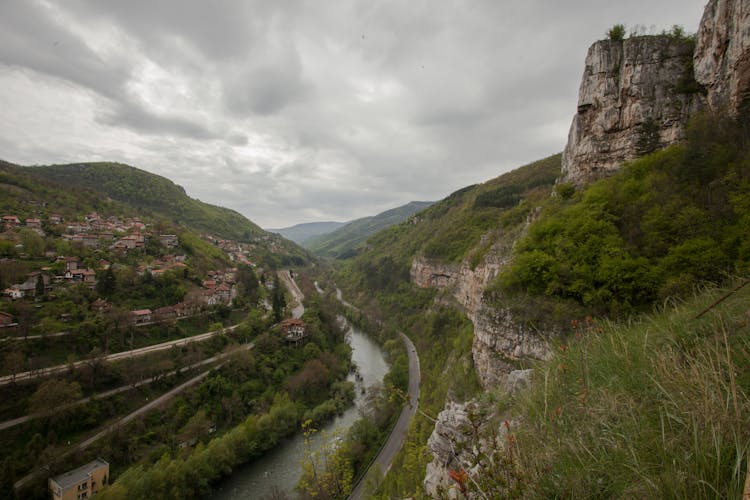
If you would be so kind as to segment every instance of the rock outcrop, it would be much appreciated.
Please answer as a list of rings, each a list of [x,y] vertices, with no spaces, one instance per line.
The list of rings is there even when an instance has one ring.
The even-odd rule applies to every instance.
[[[410,274],[412,282],[421,287],[445,290],[463,307],[474,326],[472,353],[473,362],[480,381],[485,388],[508,387],[508,375],[515,370],[515,362],[524,359],[545,359],[548,355],[547,339],[558,331],[541,332],[529,326],[524,322],[517,322],[510,311],[488,302],[484,293],[487,286],[509,262],[513,243],[522,233],[500,236],[484,257],[481,263],[472,268],[467,260],[459,264],[448,264],[422,257],[415,258],[412,264]],[[529,225],[539,213],[532,211],[524,226]]]
[[[570,128],[567,144],[562,157],[562,181],[582,185],[604,176],[620,167],[622,163],[683,139],[689,116],[704,105],[700,87],[693,80],[692,63],[693,43],[687,39],[667,35],[632,37],[621,41],[611,40],[598,41],[590,47],[585,62],[585,68],[579,91],[578,107]]]
[[[713,110],[726,110],[733,113],[747,108],[750,104],[750,0],[712,0],[706,5],[697,36],[694,58],[695,79],[706,88],[708,103]]]
[[[411,281],[420,287],[425,288],[449,289],[452,295],[466,310],[470,317],[480,309],[482,293],[489,282],[495,278],[503,266],[507,264],[507,259],[496,252],[491,252],[481,264],[472,269],[468,262],[464,261],[460,264],[447,264],[417,256],[413,262],[410,271]]]
[[[433,456],[433,460],[427,465],[424,483],[425,490],[431,497],[436,498],[445,496],[449,498],[460,498],[460,493],[446,473],[450,469],[457,471],[461,470],[465,463],[471,463],[468,457],[462,458],[461,454],[464,447],[471,439],[472,424],[465,403],[448,402],[444,410],[440,412],[434,429],[428,441],[428,446]]]
[[[523,321],[517,321],[509,310],[504,308],[499,308],[486,304],[477,314],[473,315],[472,320],[474,324],[474,336],[472,350],[474,365],[480,381],[485,389],[500,387],[507,391],[513,387],[512,382],[509,386],[509,376],[514,370],[514,361],[533,359],[539,360],[547,359],[550,353],[547,340],[550,336],[559,335],[558,331],[541,332],[528,326]]]

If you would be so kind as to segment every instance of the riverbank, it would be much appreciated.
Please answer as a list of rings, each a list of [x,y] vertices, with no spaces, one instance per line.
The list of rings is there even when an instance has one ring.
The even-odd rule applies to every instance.
[[[261,458],[238,468],[232,475],[220,484],[211,498],[218,500],[234,500],[269,495],[275,492],[292,494],[302,474],[302,464],[307,450],[304,437],[300,432],[284,441]],[[356,395],[355,404],[338,417],[326,425],[312,439],[308,446],[313,449],[321,449],[328,440],[342,437],[358,417],[366,402],[366,395],[362,389],[381,383],[389,368],[383,350],[363,332],[351,326],[347,334],[352,350],[352,359],[358,368],[359,379],[352,374],[348,379],[356,384]]]

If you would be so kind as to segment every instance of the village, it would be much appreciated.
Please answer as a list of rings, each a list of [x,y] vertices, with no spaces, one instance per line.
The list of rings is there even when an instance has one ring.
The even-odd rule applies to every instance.
[[[45,451],[44,462],[55,461],[55,470],[68,471],[49,476],[48,490],[54,498],[82,498],[95,493],[108,482],[111,453],[73,469],[65,467],[65,456],[75,453],[77,464],[92,443],[117,439],[116,430],[160,400],[166,402],[194,386],[233,358],[235,350],[246,350],[254,346],[248,341],[264,331],[271,331],[280,344],[294,349],[309,340],[309,328],[299,317],[304,310],[295,290],[290,290],[297,306],[291,318],[285,318],[287,281],[281,284],[276,270],[255,263],[254,244],[191,232],[178,225],[144,217],[123,217],[92,212],[65,215],[41,211],[33,217],[3,215],[0,244],[0,385],[8,395],[17,394],[18,404],[9,399],[0,408],[0,429],[14,429],[5,439],[22,439],[25,432],[38,432]],[[20,455],[27,457],[13,467],[20,471],[32,471],[23,477],[15,476],[16,489],[44,478],[45,470],[36,468],[31,447]],[[67,435],[69,429],[92,429],[109,420],[108,427],[71,449],[56,434]],[[198,440],[211,434],[182,431],[175,444],[178,450],[195,446]],[[119,403],[116,394],[137,388],[139,392],[125,404]],[[107,401],[89,407],[88,394]],[[69,420],[71,412],[88,416],[82,420]],[[102,414],[93,409],[102,403],[107,408]],[[291,281],[293,275],[286,270],[284,279]],[[122,457],[115,463],[122,468]],[[217,429],[213,423],[205,428]]]
[[[39,330],[38,325],[26,323],[35,320],[24,313],[14,315],[13,303],[24,302],[36,304],[55,301],[74,285],[84,287],[93,293],[110,295],[115,272],[141,278],[147,275],[156,280],[168,274],[192,279],[196,285],[185,291],[181,301],[152,308],[146,307],[130,309],[130,322],[137,326],[192,316],[212,307],[230,305],[237,297],[237,267],[210,269],[190,269],[188,256],[181,251],[180,239],[176,234],[162,233],[152,229],[139,218],[104,217],[95,212],[79,216],[68,222],[61,214],[49,213],[44,220],[36,217],[22,219],[16,215],[3,215],[0,237],[0,283],[4,284],[0,306],[0,326],[8,334],[18,331],[27,334]],[[204,241],[222,250],[232,265],[254,266],[247,256],[250,245],[201,234]],[[89,304],[93,313],[105,313],[117,305],[100,296]],[[71,312],[62,312],[58,317],[46,323],[65,322],[71,317]],[[67,250],[63,255],[58,250]]]

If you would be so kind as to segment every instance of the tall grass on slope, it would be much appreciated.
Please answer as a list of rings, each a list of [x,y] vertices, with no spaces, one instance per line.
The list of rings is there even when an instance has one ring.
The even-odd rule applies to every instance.
[[[504,445],[479,479],[484,493],[540,498],[739,498],[742,494],[750,442],[750,285],[699,319],[695,317],[723,292],[707,290],[690,301],[623,326],[607,323],[599,325],[589,319],[575,325],[577,333],[565,344],[558,345],[553,359],[537,368],[531,389],[516,400],[507,402],[507,410],[522,422],[503,439]]]

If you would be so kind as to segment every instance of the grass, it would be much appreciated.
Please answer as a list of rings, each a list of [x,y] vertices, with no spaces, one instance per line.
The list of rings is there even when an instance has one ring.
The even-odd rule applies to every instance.
[[[479,483],[486,494],[546,498],[738,498],[742,494],[750,445],[750,316],[748,311],[749,286],[700,319],[694,317],[722,293],[718,290],[708,290],[693,299],[624,325],[587,320],[577,324],[568,344],[559,344],[551,361],[538,365],[532,387],[514,401],[507,398],[499,403],[500,413],[521,420],[493,457],[494,466],[483,469]]]

